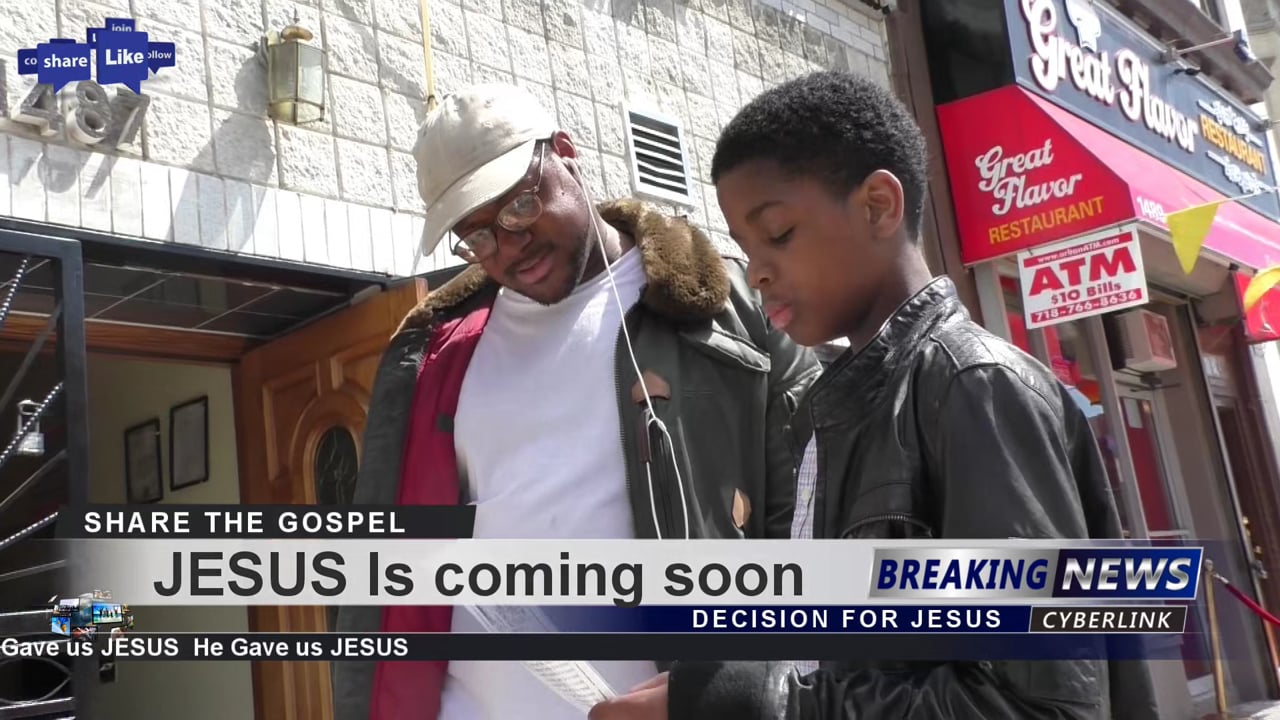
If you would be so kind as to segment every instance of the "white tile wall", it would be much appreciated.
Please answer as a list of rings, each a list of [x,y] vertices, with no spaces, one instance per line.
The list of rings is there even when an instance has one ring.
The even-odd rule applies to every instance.
[[[139,163],[142,195],[142,218],[145,237],[154,240],[167,241],[173,239],[172,228],[174,215],[170,201],[170,177],[166,167],[149,163]]]
[[[415,254],[424,208],[415,188],[415,161],[409,153],[424,112],[425,75],[420,0],[0,0],[0,51],[9,108],[18,108],[35,80],[16,73],[16,51],[46,37],[81,37],[86,24],[132,12],[140,29],[177,44],[178,61],[142,85],[152,102],[136,142],[118,154],[85,150],[58,134],[44,137],[0,119],[0,214],[298,262],[399,274],[440,269],[456,263],[445,244],[425,258]],[[698,185],[690,217],[720,237],[726,229],[707,178],[709,156],[721,127],[743,103],[773,84],[817,68],[852,68],[889,83],[883,19],[857,0],[429,0],[436,90],[440,94],[483,79],[516,82],[540,96],[578,142],[586,176],[599,193],[630,194],[630,168],[623,152],[622,101],[646,102],[683,120]],[[255,49],[262,32],[292,21],[295,11],[327,52],[328,112],[324,122],[302,127],[274,123],[266,117],[265,70]]]
[[[280,251],[279,230],[278,191],[270,187],[252,186],[254,222],[251,250],[253,254],[266,257],[283,257]]]
[[[199,194],[199,174],[179,168],[169,168],[169,197],[172,220],[171,229],[171,237],[167,238],[179,243],[193,245],[201,245]]]
[[[79,178],[81,225],[87,228],[100,231],[111,231],[112,218],[112,200],[110,163],[111,157],[99,154],[90,154],[80,169]]]
[[[302,223],[302,215],[299,194],[289,191],[280,191],[274,197],[278,222],[277,229],[277,236],[279,256],[283,259],[300,262],[305,259],[305,250],[304,237],[301,231]]]
[[[129,158],[117,158],[110,162],[109,191],[112,199],[110,231],[127,236],[144,236],[143,209],[145,205],[143,197],[140,162]],[[0,195],[5,194],[0,189]]]
[[[233,179],[226,179],[224,188],[227,249],[234,252],[253,253],[253,236],[255,225],[254,188],[247,183]]]
[[[267,257],[310,262],[335,267],[374,270],[374,226],[368,206],[177,168],[0,134],[0,213],[31,220]],[[386,223],[376,226],[384,247],[377,250],[382,269],[408,268],[414,260],[413,244],[421,232],[421,220],[385,208]],[[393,226],[405,236],[393,236],[392,217],[411,223]]]

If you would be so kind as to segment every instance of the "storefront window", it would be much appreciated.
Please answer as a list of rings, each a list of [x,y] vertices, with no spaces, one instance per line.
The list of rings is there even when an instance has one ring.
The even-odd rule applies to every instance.
[[[1125,428],[1137,482],[1141,496],[1149,536],[1158,539],[1187,539],[1191,533],[1179,522],[1168,492],[1167,479],[1169,475],[1164,458],[1168,448],[1162,446],[1152,391],[1131,387],[1120,387],[1121,407],[1125,422]]]

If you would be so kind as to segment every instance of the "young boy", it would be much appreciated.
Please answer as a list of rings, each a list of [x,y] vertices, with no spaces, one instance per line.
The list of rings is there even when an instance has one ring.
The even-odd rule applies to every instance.
[[[793,417],[792,445],[802,456],[793,538],[1119,538],[1119,518],[1087,420],[1047,367],[971,321],[949,278],[931,276],[918,242],[927,181],[926,145],[910,114],[889,91],[862,77],[822,71],[773,88],[753,100],[724,128],[710,170],[732,235],[749,257],[749,282],[762,293],[770,320],[803,346],[846,336],[851,346],[814,385]],[[958,661],[921,663],[824,663],[810,675],[775,663],[677,663],[667,676],[596,709],[592,720],[667,717],[682,720],[732,718],[948,720],[1012,718],[1144,720],[1157,717],[1152,689],[1144,663],[1093,661]]]

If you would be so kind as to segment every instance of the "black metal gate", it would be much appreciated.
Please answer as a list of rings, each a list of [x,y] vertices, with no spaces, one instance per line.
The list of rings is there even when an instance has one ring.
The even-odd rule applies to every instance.
[[[89,448],[83,263],[80,242],[0,228],[0,428],[0,641],[10,650],[17,644],[67,640],[51,631],[52,605],[58,597],[84,592],[69,575],[67,557],[53,536],[60,508],[86,505],[89,500]],[[88,697],[99,678],[96,659],[78,659],[59,652],[57,659],[20,657],[0,651],[0,718],[92,718]]]

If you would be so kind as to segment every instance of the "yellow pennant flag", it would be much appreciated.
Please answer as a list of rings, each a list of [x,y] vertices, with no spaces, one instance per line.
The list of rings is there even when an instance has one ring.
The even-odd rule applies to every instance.
[[[1183,270],[1188,274],[1192,272],[1204,241],[1212,225],[1218,206],[1228,200],[1219,200],[1166,214],[1166,221],[1171,233],[1171,240]]]
[[[1243,300],[1244,312],[1248,313],[1261,299],[1263,295],[1280,282],[1280,266],[1272,266],[1257,273],[1251,280],[1245,291]]]

